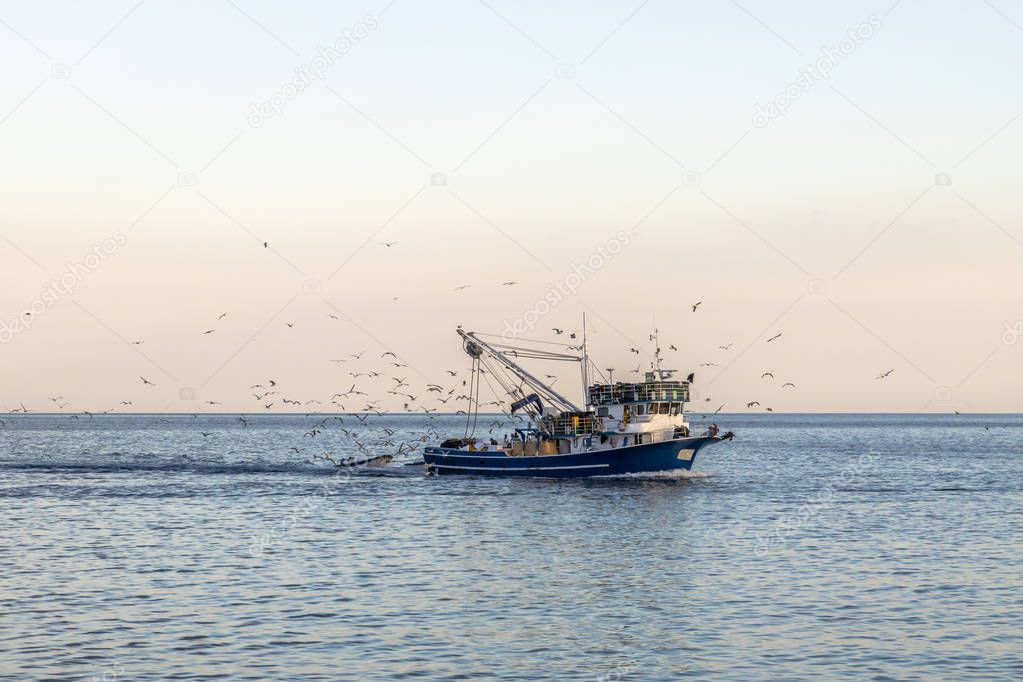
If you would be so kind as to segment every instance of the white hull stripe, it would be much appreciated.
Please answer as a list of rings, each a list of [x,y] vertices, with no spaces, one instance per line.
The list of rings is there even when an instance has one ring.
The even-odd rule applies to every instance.
[[[511,471],[560,470],[598,468],[605,468],[610,467],[610,464],[604,463],[602,464],[572,465],[566,466],[557,466],[539,467],[535,466],[527,467],[495,467],[473,466],[464,466],[441,464],[429,464],[426,466],[431,466],[439,468],[445,468],[467,470]]]
[[[441,457],[470,457],[476,459],[499,459],[503,460],[511,458],[532,457],[550,457],[585,454],[590,455],[623,451],[629,449],[644,447],[657,444],[671,442],[680,443],[706,439],[708,438],[702,436],[682,439],[673,439],[665,441],[656,441],[652,443],[647,443],[610,448],[605,448],[566,454],[558,453],[550,455],[493,455],[483,454],[489,451],[471,451],[458,449],[448,452],[440,452],[441,448],[429,447],[425,449],[430,455]]]

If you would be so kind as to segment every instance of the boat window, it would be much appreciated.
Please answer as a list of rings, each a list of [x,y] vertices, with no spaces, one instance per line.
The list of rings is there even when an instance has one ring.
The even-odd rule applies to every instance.
[[[635,414],[637,415],[641,415],[645,414],[645,407],[647,407],[643,404],[637,404],[635,407]]]
[[[669,405],[666,401],[659,404],[659,414],[665,414],[665,415],[669,413]]]
[[[671,403],[671,410],[670,414],[674,416],[676,416],[680,414],[680,403]]]
[[[597,411],[597,415],[603,417],[604,417],[608,416],[609,412],[609,408],[607,407],[598,407]]]

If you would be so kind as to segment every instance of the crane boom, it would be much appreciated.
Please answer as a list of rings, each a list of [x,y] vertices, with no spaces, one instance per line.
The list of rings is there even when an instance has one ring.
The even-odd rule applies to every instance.
[[[481,351],[485,352],[521,378],[536,390],[544,394],[549,400],[553,402],[563,411],[581,412],[581,410],[571,401],[541,381],[525,369],[507,357],[508,351],[500,351],[481,339],[473,332],[467,332],[458,328],[458,333],[466,344],[473,344]],[[582,361],[580,357],[559,354],[551,359]]]

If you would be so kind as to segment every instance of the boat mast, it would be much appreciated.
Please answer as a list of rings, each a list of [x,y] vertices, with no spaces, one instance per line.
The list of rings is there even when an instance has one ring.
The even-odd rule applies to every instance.
[[[588,389],[589,385],[589,371],[588,367],[589,363],[587,341],[586,318],[584,311],[582,317],[582,332],[583,336],[582,343],[582,368],[581,366],[583,396],[585,405],[588,407],[590,406],[589,393]]]
[[[457,328],[457,332],[466,342],[474,344],[513,372],[521,377],[534,388],[545,394],[548,399],[561,404],[557,405],[565,411],[582,412],[574,403],[558,393],[520,366],[506,357],[506,353],[496,349],[489,344],[479,339],[474,332],[467,332]],[[568,359],[569,356],[562,356],[562,359]]]
[[[656,327],[653,333],[650,337],[650,340],[654,341],[655,347],[654,360],[653,366],[655,370],[657,378],[661,379],[661,363],[659,337],[659,331]]]

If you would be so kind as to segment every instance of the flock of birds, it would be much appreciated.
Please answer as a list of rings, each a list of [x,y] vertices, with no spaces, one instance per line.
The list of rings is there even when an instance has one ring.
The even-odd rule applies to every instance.
[[[441,438],[433,424],[439,412],[467,415],[466,409],[452,410],[457,405],[488,411],[504,413],[504,420],[494,420],[487,425],[489,435],[508,429],[513,420],[522,420],[522,415],[511,415],[507,407],[510,401],[500,398],[484,403],[470,395],[469,377],[451,369],[445,370],[445,383],[410,381],[409,365],[391,351],[367,357],[365,350],[329,360],[332,365],[337,365],[348,379],[348,389],[320,398],[292,396],[276,378],[264,378],[248,386],[248,390],[260,413],[276,408],[302,408],[319,420],[303,435],[314,440],[335,424],[361,455],[374,455],[372,448],[386,447],[392,449],[388,457],[399,457],[415,450],[420,444]],[[404,412],[422,414],[426,427],[408,439],[397,439],[397,430],[384,426],[379,432],[383,438],[371,443],[360,440],[360,434],[370,425],[370,421],[387,413],[381,406],[381,395],[395,396]],[[554,336],[576,341],[579,334],[560,327],[551,327]],[[74,419],[113,412],[115,407],[100,411],[82,410],[67,416]],[[61,395],[49,398],[58,411],[70,407],[70,401]],[[146,389],[156,388],[158,384],[146,376],[138,375],[139,383]],[[222,407],[224,401],[208,399],[201,403],[210,408]],[[775,381],[775,373],[765,370],[760,375],[760,381]],[[200,335],[207,336],[217,333],[217,325],[201,329]],[[747,409],[761,408],[761,400],[749,400],[744,403]],[[888,379],[896,370],[890,368],[877,376],[878,381]],[[244,427],[249,427],[250,419],[243,414],[235,418]],[[32,411],[20,403],[11,413],[28,413]],[[793,381],[780,383],[780,390],[797,388]],[[313,457],[336,462],[328,452],[317,454]],[[735,343],[717,345],[717,351],[728,352]],[[132,407],[135,400],[120,400],[119,408]],[[224,311],[216,317],[217,324],[228,318],[230,311]],[[719,362],[699,362],[699,367],[719,367]],[[695,314],[704,303],[698,301],[688,307]],[[783,334],[779,332],[766,339],[766,343],[776,342]],[[645,371],[641,363],[629,372],[638,375]],[[394,248],[398,241],[380,242],[384,248]],[[637,356],[643,354],[639,348],[629,347],[628,352]],[[545,374],[551,385],[559,379],[556,375]],[[517,286],[517,281],[503,281],[501,287]],[[679,349],[674,343],[666,345],[669,351],[678,353]],[[456,287],[454,291],[463,291],[473,285],[465,284]],[[581,350],[583,346],[565,344],[569,350]],[[712,413],[718,414],[727,404],[722,402]],[[137,346],[143,345],[145,340],[137,339],[129,342]],[[213,432],[199,431],[204,439],[212,436]],[[295,322],[287,321],[282,324],[291,330]],[[327,314],[330,319],[341,320],[337,315]],[[324,416],[325,409],[333,414]],[[711,402],[709,395],[703,402]],[[764,407],[768,413],[774,408]]]
[[[410,412],[419,410],[431,417],[439,410],[450,411],[448,404],[452,399],[458,402],[471,399],[463,393],[456,395],[458,387],[448,387],[432,382],[413,390],[407,376],[398,376],[396,370],[407,369],[409,364],[401,361],[395,353],[387,350],[377,358],[383,366],[358,368],[353,366],[365,356],[364,351],[329,360],[334,364],[347,364],[352,370],[347,373],[354,381],[346,391],[334,393],[325,400],[342,412],[351,411],[348,406],[362,398],[364,404],[354,410],[368,413],[383,414],[380,408],[380,399],[371,400],[367,392],[359,389],[359,379],[380,380],[386,387],[386,393],[401,398],[403,411]],[[318,399],[300,399],[282,395],[275,378],[248,386],[252,396],[265,411],[277,406],[322,406],[325,402]],[[552,326],[551,330],[556,337],[565,336],[572,341],[578,338],[578,332]],[[49,398],[60,411],[70,405],[63,395]],[[142,386],[156,388],[157,384],[146,376],[137,375]],[[894,373],[895,369],[888,369],[877,376],[878,381],[886,379]],[[745,404],[748,409],[762,406],[760,400],[749,400]],[[718,367],[720,363],[707,361],[699,363],[700,368]],[[759,378],[774,380],[776,375],[770,371],[763,371]],[[716,346],[719,351],[729,352],[734,342]],[[703,301],[697,301],[689,306],[693,314],[703,305]],[[421,404],[420,396],[434,398],[432,406]],[[223,401],[205,400],[204,404],[210,407],[221,406]],[[480,404],[484,406],[502,407],[506,401],[498,401]],[[766,343],[776,342],[783,335],[779,332],[766,339]],[[796,388],[795,382],[787,381],[779,385],[782,389]],[[629,372],[638,375],[645,371],[641,363]],[[216,334],[216,327],[201,330],[201,335]],[[216,322],[223,321],[231,313],[224,312],[217,315]],[[119,405],[127,408],[135,403],[131,400],[122,400]],[[11,413],[31,411],[22,404]],[[666,345],[669,351],[678,352],[679,347],[672,343]],[[638,356],[643,352],[634,346],[627,351]],[[449,378],[459,377],[455,370],[445,370]],[[582,345],[565,345],[570,350],[581,350]],[[386,248],[393,247],[398,242],[381,242]],[[288,321],[282,323],[286,328],[294,328],[295,323]],[[546,378],[555,382],[559,377],[547,373]],[[142,345],[144,340],[132,340],[131,345]],[[513,286],[518,282],[506,281],[501,286]],[[328,314],[329,319],[339,320],[338,315]],[[461,379],[461,387],[467,386],[467,379]],[[93,412],[82,410],[83,415],[92,416]],[[95,413],[110,413],[115,409],[108,409]],[[718,413],[726,404],[722,404],[713,413]],[[457,290],[467,288],[471,285],[460,285]],[[765,411],[774,411],[769,406]]]

